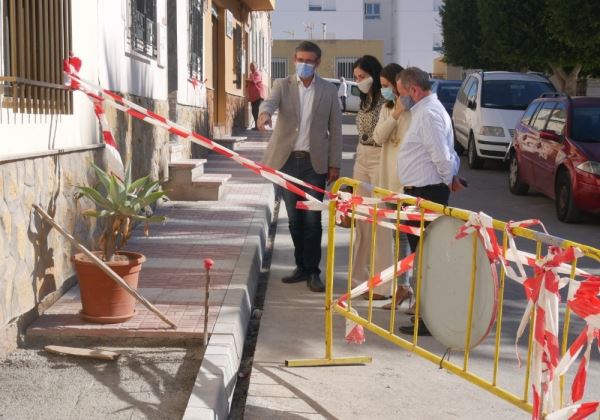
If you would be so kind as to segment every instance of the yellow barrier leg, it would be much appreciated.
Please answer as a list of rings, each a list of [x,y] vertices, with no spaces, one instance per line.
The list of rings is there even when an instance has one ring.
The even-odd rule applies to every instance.
[[[329,366],[336,365],[345,365],[364,364],[372,362],[372,358],[367,356],[345,357],[337,358],[333,358],[333,293],[335,245],[335,221],[336,205],[335,201],[331,201],[329,205],[329,214],[327,258],[326,277],[325,308],[325,357],[314,359],[300,359],[286,360],[285,365],[290,367]],[[339,179],[334,186],[333,191],[337,192],[340,186],[344,183],[344,179]]]
[[[472,239],[473,246],[471,266],[472,271],[471,274],[471,282],[469,300],[468,314],[466,330],[465,347],[463,365],[463,370],[467,372],[469,359],[471,343],[473,311],[477,274],[477,253],[478,237],[476,233],[472,233]]]

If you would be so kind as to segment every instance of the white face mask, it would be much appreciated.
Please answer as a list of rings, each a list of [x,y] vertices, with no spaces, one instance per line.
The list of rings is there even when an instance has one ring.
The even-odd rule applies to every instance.
[[[373,77],[369,77],[357,83],[358,88],[362,93],[367,94],[369,91],[373,83]]]

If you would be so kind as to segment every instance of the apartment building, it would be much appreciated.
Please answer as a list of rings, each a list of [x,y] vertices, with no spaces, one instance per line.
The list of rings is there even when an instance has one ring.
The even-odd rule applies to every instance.
[[[273,20],[274,51],[272,67],[273,78],[283,77],[289,69],[289,63],[280,51],[280,41],[300,40],[305,39],[322,42],[327,41],[325,45],[339,44],[339,52],[334,51],[335,56],[326,59],[334,65],[327,64],[327,74],[332,77],[348,76],[347,66],[340,63],[347,63],[370,51],[379,58],[378,47],[371,51],[372,44],[362,44],[357,41],[377,41],[382,43],[381,63],[396,62],[404,66],[417,66],[428,72],[434,72],[434,60],[440,56],[441,44],[441,30],[439,26],[439,8],[444,0],[280,0],[272,16]]]
[[[270,62],[271,12],[276,4],[273,0],[89,0],[24,1],[0,0],[0,234],[0,358],[17,344],[19,335],[34,318],[76,282],[70,259],[72,246],[57,233],[43,226],[31,209],[37,203],[86,246],[93,245],[97,239],[95,222],[80,216],[74,196],[76,185],[95,183],[89,162],[106,165],[100,129],[90,101],[81,92],[70,92],[63,85],[62,63],[71,51],[82,60],[81,76],[183,126],[210,137],[217,133],[226,134],[237,128],[245,128],[248,119],[245,85],[249,62],[255,61],[268,69]],[[165,179],[173,143],[183,145],[183,157],[191,157],[194,152],[190,144],[160,129],[106,106],[106,114],[115,135],[123,162],[131,161],[134,176],[149,174],[154,179]]]

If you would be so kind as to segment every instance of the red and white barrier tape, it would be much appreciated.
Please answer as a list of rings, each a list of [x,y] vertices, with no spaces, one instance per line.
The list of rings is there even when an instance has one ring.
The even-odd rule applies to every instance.
[[[457,239],[465,237],[470,233],[477,232],[481,239],[491,264],[499,262],[509,278],[523,284],[528,301],[527,307],[518,328],[515,347],[529,321],[531,312],[535,310],[534,342],[532,369],[533,409],[532,418],[538,419],[541,414],[541,408],[550,413],[557,413],[554,418],[567,418],[562,415],[574,418],[583,418],[596,410],[599,403],[578,404],[556,411],[560,406],[560,391],[558,377],[564,374],[587,342],[587,348],[572,386],[572,402],[576,403],[582,398],[592,341],[598,337],[598,328],[600,324],[600,302],[597,296],[600,292],[600,283],[589,279],[579,282],[558,275],[560,274],[571,275],[572,268],[569,263],[583,255],[578,249],[572,248],[565,250],[555,247],[550,247],[547,256],[539,262],[534,255],[517,250],[511,229],[517,226],[526,227],[540,225],[545,229],[540,221],[536,219],[509,223],[506,230],[509,240],[509,247],[505,257],[496,237],[491,218],[483,213],[472,213],[468,222],[458,231]],[[567,285],[578,291],[568,304],[575,312],[589,323],[559,364],[558,325],[558,308],[560,300],[559,290]],[[524,265],[534,267],[535,273],[533,278],[526,278]],[[506,261],[517,262],[518,275]],[[577,268],[574,275],[584,276],[589,274]]]
[[[376,211],[374,207],[363,203],[370,197],[357,196],[344,192],[338,192],[336,199],[336,222],[340,223],[344,217],[350,216],[354,214],[355,219],[369,223],[375,222],[375,213],[377,216],[377,224],[383,227],[415,235],[420,237],[420,228],[401,224],[398,226],[389,220],[396,220],[397,216],[397,210],[384,208],[378,208]],[[405,221],[421,221],[421,214],[415,206],[408,206],[400,211],[400,220]],[[328,209],[328,203],[299,201],[296,205],[297,209],[312,211],[324,211]],[[431,212],[425,212],[423,216],[425,221],[433,221],[441,215]],[[380,200],[369,200],[369,202],[380,203],[385,202]],[[405,198],[414,198],[414,197],[402,195]]]
[[[564,375],[577,358],[585,346],[585,351],[580,361],[579,366],[571,387],[570,404],[568,408],[583,411],[586,416],[595,412],[598,408],[598,402],[580,404],[579,401],[583,398],[586,382],[593,341],[597,339],[597,345],[600,350],[600,277],[590,277],[581,282],[573,284],[574,293],[569,298],[567,304],[571,310],[585,321],[586,325],[578,337],[571,345],[556,368],[556,376]]]
[[[72,88],[80,90],[88,96],[92,100],[95,114],[99,121],[104,142],[109,155],[114,164],[108,166],[118,171],[117,176],[124,177],[124,166],[121,157],[119,153],[117,144],[105,114],[102,104],[102,99],[85,88],[71,77],[68,75],[75,74],[80,70],[82,63],[80,59],[72,55],[63,61],[63,67],[66,77],[64,82]]]
[[[413,253],[398,262],[395,268],[393,265],[377,274],[372,278],[362,283],[351,290],[350,294],[347,293],[339,297],[333,304],[348,309],[347,301],[363,294],[376,287],[390,282],[394,277],[394,270],[396,270],[396,275],[398,276],[405,273],[413,268],[414,262],[415,254]],[[361,344],[365,342],[364,330],[362,326],[346,318],[346,341],[355,344]],[[351,307],[350,311],[357,315],[359,314]]]
[[[300,186],[328,196],[332,195],[323,189],[262,164],[253,161],[242,156],[236,152],[218,144],[207,138],[175,123],[138,105],[111,91],[97,87],[92,83],[81,78],[72,66],[68,66],[65,71],[70,79],[72,88],[83,92],[90,96],[89,91],[101,102],[107,102],[124,112],[136,118],[166,129],[171,133],[190,140],[218,153],[230,158],[245,167],[307,200],[320,202],[315,198],[300,188]]]

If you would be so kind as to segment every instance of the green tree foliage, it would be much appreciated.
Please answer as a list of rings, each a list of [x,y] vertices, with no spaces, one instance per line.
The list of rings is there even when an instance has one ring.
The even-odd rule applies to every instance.
[[[447,0],[440,12],[443,39],[443,49],[448,63],[469,68],[482,68],[492,70],[512,70],[521,71],[532,70],[545,71],[551,69],[564,90],[571,94],[575,94],[576,82],[582,70],[584,74],[596,73],[600,67],[600,8],[596,1],[582,0]]]
[[[555,47],[553,52],[547,56],[549,65],[555,74],[563,80],[565,91],[571,93],[575,91],[577,77],[582,70],[584,74],[597,74],[600,67],[600,5],[597,1],[581,0],[546,0],[546,23],[549,29],[551,41]]]
[[[527,70],[542,70],[546,67],[545,58],[549,43],[544,18],[544,6],[545,0],[529,0],[525,2],[521,0],[477,0],[479,22],[481,34],[481,42],[479,50],[479,55],[483,61],[492,64],[493,69],[518,71]]]
[[[462,66],[466,68],[482,68],[482,63],[478,48],[480,41],[480,27],[477,14],[477,0],[446,0],[444,5],[440,9],[441,24],[443,39],[442,48],[444,52],[446,61],[449,63]]]

